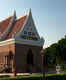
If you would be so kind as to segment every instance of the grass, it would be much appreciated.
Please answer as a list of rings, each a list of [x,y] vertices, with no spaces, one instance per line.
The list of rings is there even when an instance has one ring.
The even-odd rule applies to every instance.
[[[39,75],[35,74],[29,74],[31,75],[23,76],[10,77],[9,76],[7,77],[0,78],[0,80],[42,80],[42,74],[37,74]]]
[[[24,76],[20,76],[12,77],[6,76],[2,78],[0,78],[0,80],[42,80],[42,74],[32,74]],[[59,74],[46,74],[46,80],[66,80],[66,72],[63,72]]]
[[[66,72],[63,72],[59,74],[46,74],[46,80],[66,80]]]

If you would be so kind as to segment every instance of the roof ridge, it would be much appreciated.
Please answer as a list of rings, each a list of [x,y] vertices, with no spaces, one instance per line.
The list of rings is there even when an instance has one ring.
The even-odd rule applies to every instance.
[[[13,25],[11,24],[12,22],[11,21],[12,21],[12,18],[15,18],[14,15],[8,17],[3,20],[0,21],[0,25],[1,25],[0,30],[2,32],[3,35],[2,35],[2,40],[4,40],[13,36],[12,36],[15,32],[19,32],[21,29],[22,28],[27,17],[28,17],[28,14],[26,14],[18,18],[15,19],[15,21]],[[20,28],[18,30],[16,29],[17,28],[17,26]],[[9,27],[9,26],[12,26],[12,27]],[[13,27],[13,28],[12,28]],[[12,29],[11,29],[12,28]]]
[[[28,16],[28,14],[26,14],[23,16],[21,16],[16,19],[16,21],[20,19],[25,17],[26,16]]]
[[[0,21],[0,23],[5,21],[10,18],[13,17],[13,16],[13,15],[6,18],[4,18],[4,19]]]
[[[12,16],[9,16],[1,20],[0,19],[0,23],[7,20],[8,19],[14,16],[15,15],[10,15]],[[30,15],[28,13],[23,16],[18,17],[16,20],[16,21],[24,17]]]

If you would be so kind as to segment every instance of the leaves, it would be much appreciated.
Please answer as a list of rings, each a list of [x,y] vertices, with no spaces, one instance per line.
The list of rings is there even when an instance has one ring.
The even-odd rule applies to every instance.
[[[58,42],[53,44],[49,47],[43,50],[44,53],[46,57],[46,64],[55,64],[59,63],[60,64],[64,62],[65,60],[66,62],[66,35],[65,37],[58,41]]]

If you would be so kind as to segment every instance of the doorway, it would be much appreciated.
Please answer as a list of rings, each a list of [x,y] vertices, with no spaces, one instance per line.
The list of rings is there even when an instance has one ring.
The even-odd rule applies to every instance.
[[[32,70],[32,68],[34,64],[34,56],[31,49],[29,49],[27,53],[27,72],[31,72]]]

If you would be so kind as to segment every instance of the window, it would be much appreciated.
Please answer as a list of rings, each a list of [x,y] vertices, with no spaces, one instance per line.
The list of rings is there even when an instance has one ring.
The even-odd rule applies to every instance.
[[[26,30],[25,32],[24,30],[24,34],[27,34]]]
[[[27,35],[32,36],[32,33],[30,32],[27,33],[29,34]]]

